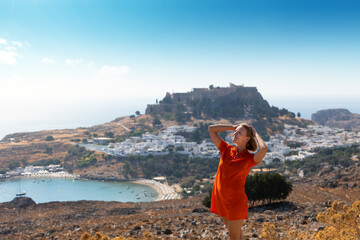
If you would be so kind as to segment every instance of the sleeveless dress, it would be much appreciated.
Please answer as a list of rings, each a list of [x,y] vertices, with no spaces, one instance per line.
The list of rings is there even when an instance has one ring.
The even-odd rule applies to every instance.
[[[248,219],[248,199],[245,193],[245,182],[251,168],[258,164],[254,162],[254,155],[245,150],[239,153],[236,148],[222,140],[219,147],[219,150],[221,154],[218,168],[212,192],[211,206],[210,211],[215,214],[222,216],[229,220],[233,220]]]

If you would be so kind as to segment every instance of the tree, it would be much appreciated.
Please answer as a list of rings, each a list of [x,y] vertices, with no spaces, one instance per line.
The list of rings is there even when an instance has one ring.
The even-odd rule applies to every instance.
[[[50,147],[46,147],[45,152],[46,154],[51,155],[53,153],[53,149]]]
[[[183,189],[180,194],[182,199],[184,199],[188,198],[188,194],[186,190],[184,189]]]
[[[131,168],[130,163],[127,159],[127,162],[126,160],[123,166],[123,173],[126,178],[128,178],[129,173],[130,175]]]
[[[114,137],[114,133],[110,131],[109,132],[105,132],[105,137],[112,138]]]
[[[140,116],[140,111],[137,111],[135,112],[136,116]]]
[[[76,162],[77,166],[81,168],[91,166],[89,165],[94,165],[97,161],[97,160],[94,154],[90,153],[87,154],[83,156]]]
[[[285,177],[277,173],[257,173],[253,175],[249,175],[247,179],[246,178],[245,191],[248,198],[252,206],[256,202],[262,201],[262,204],[266,203],[270,203],[277,200],[285,199],[290,194],[292,190],[292,186],[291,182],[286,182]]]
[[[274,163],[280,163],[282,161],[278,158],[275,158],[271,161]]]
[[[212,189],[211,192],[210,190],[208,196],[205,197],[202,202],[204,206],[210,208],[211,204],[212,193]]]
[[[184,151],[184,147],[182,146],[178,146],[177,148],[176,146],[176,151]]]
[[[212,83],[209,87],[210,90],[214,89],[214,87]]]
[[[12,161],[8,164],[8,168],[11,170],[16,169],[14,168],[20,167],[20,161],[16,160],[13,161]]]
[[[299,117],[301,117],[301,113],[299,112],[297,113],[297,117],[301,118]]]
[[[157,117],[156,116],[153,120],[153,126],[157,125],[161,125],[161,122],[159,118]]]
[[[44,139],[47,141],[52,141],[55,139],[50,135],[49,135]]]

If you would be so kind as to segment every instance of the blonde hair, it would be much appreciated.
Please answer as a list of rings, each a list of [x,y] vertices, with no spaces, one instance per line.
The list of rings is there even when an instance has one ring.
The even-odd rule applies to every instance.
[[[245,128],[247,133],[247,136],[250,137],[250,138],[246,145],[246,149],[250,151],[256,151],[258,146],[257,145],[257,141],[256,143],[255,137],[253,133],[252,128],[251,126],[245,123],[240,125]]]

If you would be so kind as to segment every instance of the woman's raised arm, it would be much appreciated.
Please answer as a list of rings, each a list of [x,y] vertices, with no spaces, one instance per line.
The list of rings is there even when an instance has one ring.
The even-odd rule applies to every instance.
[[[208,129],[209,129],[209,133],[212,140],[216,147],[219,148],[220,144],[222,139],[221,138],[218,134],[220,132],[230,130],[235,131],[235,130],[238,125],[210,125]]]
[[[256,131],[254,127],[251,128],[253,129],[255,138],[259,146],[259,151],[255,154],[254,159],[255,162],[257,163],[261,162],[266,154],[267,150],[267,147],[265,143],[258,133]]]

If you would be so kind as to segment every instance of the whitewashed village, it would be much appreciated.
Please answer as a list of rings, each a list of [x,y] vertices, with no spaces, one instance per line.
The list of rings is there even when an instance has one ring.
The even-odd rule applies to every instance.
[[[195,142],[187,142],[183,136],[176,134],[181,131],[186,132],[191,132],[195,130],[195,127],[184,125],[182,126],[173,126],[169,127],[164,131],[156,135],[148,133],[144,134],[140,137],[131,137],[120,143],[110,143],[106,146],[98,147],[97,144],[104,144],[112,140],[111,138],[97,138],[88,140],[91,144],[83,145],[92,150],[97,150],[109,154],[118,156],[141,155],[139,156],[158,155],[165,155],[169,154],[168,147],[170,146],[177,150],[177,153],[187,155],[191,158],[199,157],[200,158],[215,158],[219,157],[219,152],[210,139],[204,140],[199,144]],[[327,148],[351,146],[353,144],[360,143],[360,132],[353,132],[338,128],[330,128],[326,126],[318,125],[308,125],[305,129],[295,125],[289,125],[285,124],[283,132],[270,137],[269,141],[265,141],[269,150],[264,159],[265,164],[271,164],[273,159],[280,159],[281,163],[287,160],[301,160],[314,154],[312,150],[316,148]],[[287,144],[287,142],[298,142],[302,145],[292,150]],[[228,136],[224,139],[231,145],[232,136]],[[286,156],[292,152],[296,152],[296,155]]]
[[[111,155],[120,156],[138,155],[142,156],[155,155],[168,155],[170,146],[180,154],[184,154],[191,158],[199,157],[200,158],[215,158],[219,157],[219,152],[210,139],[204,140],[199,144],[195,142],[187,142],[183,136],[176,134],[180,131],[190,133],[196,129],[192,126],[183,125],[181,126],[171,126],[157,135],[149,133],[145,133],[140,137],[131,137],[120,143],[111,143],[112,138],[97,138],[89,139],[87,144],[79,144],[91,150],[95,150],[106,153]],[[311,151],[316,148],[327,148],[349,146],[355,143],[360,143],[360,132],[352,132],[337,128],[331,128],[319,125],[308,125],[307,128],[302,128],[296,125],[285,125],[283,132],[270,137],[269,141],[266,142],[269,150],[264,159],[264,164],[270,164],[275,159],[279,159],[282,163],[286,160],[300,160],[306,157],[315,154]],[[24,168],[20,167],[14,170],[1,175],[0,177],[23,176],[43,177],[50,174],[54,177],[63,177],[74,178],[74,175],[69,174],[59,165],[51,165],[47,166],[27,166]],[[292,150],[286,143],[288,142],[298,142],[302,145]],[[231,144],[231,136],[228,136],[224,139]],[[288,156],[290,152],[294,152],[297,154]]]

